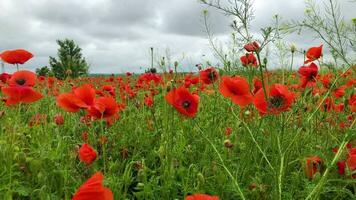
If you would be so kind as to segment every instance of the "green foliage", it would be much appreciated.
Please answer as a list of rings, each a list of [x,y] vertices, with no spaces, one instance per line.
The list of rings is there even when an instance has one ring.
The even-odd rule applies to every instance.
[[[39,76],[49,76],[51,74],[51,70],[46,66],[39,68],[36,69],[36,74]]]
[[[60,79],[64,79],[68,77],[74,78],[88,74],[88,70],[89,66],[85,59],[82,55],[81,50],[82,50],[74,41],[69,39],[64,39],[66,40],[57,40],[57,44],[59,45],[58,53],[57,54],[58,58],[50,57],[49,60],[52,72],[53,72],[55,77]]]

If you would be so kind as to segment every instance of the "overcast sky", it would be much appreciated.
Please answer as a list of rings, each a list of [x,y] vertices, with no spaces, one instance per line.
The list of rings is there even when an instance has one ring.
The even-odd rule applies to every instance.
[[[56,39],[70,38],[75,40],[83,50],[83,54],[90,65],[90,73],[122,73],[128,71],[141,72],[150,65],[150,47],[154,47],[157,55],[164,55],[168,48],[172,59],[181,61],[184,69],[192,69],[195,64],[209,60],[215,63],[217,62],[213,55],[207,39],[202,20],[202,11],[205,7],[196,0],[0,0],[0,51],[8,49],[24,48],[32,52],[36,56],[22,67],[33,70],[39,67],[48,65],[48,56],[56,56],[57,48]],[[255,19],[253,23],[254,29],[268,25],[271,21],[273,14],[279,14],[285,20],[302,18],[304,11],[304,0],[255,0]],[[209,9],[211,27],[215,36],[223,41],[231,31],[228,25],[232,22],[230,18],[213,9]],[[294,42],[299,48],[320,45],[319,41],[312,40],[311,35],[295,36],[288,37],[288,42]],[[350,0],[340,0],[342,9],[346,19],[352,18],[356,9],[355,3]],[[6,65],[6,71],[12,71],[13,67]],[[324,0],[314,0],[320,3]]]

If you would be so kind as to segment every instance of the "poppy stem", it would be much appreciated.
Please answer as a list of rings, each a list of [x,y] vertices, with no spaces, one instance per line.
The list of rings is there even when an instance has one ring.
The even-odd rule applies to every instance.
[[[106,150],[105,146],[106,142],[103,137],[104,137],[105,133],[104,135],[104,127],[102,119],[103,121],[103,113],[101,118],[102,120],[100,122],[101,134],[100,134],[101,136],[100,141],[102,146],[103,160],[104,173],[106,173]]]
[[[260,57],[259,52],[256,51],[256,53],[258,61],[259,68],[261,77],[262,85],[262,86],[264,93],[266,103],[268,102],[268,98],[266,89],[265,84],[263,72],[263,68],[262,70],[263,64],[262,66]]]
[[[19,66],[17,62],[16,65],[17,71],[19,71]]]
[[[199,126],[195,120],[194,121],[193,119],[194,123],[200,132],[204,139],[208,141],[208,142],[212,147],[216,154],[217,154],[222,166],[227,173],[233,181],[236,188],[242,200],[244,200],[246,199],[239,185],[239,184],[228,168],[226,166],[223,159],[222,159],[221,155],[212,142],[204,133],[200,126]]]

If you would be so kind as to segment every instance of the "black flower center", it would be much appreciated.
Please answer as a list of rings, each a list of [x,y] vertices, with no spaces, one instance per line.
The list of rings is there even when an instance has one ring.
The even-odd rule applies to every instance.
[[[26,82],[26,80],[24,79],[18,79],[17,78],[16,83],[20,85],[24,85]]]
[[[280,108],[284,103],[284,98],[280,96],[275,96],[271,98],[270,97],[268,104],[268,108],[272,109],[275,108]]]
[[[212,81],[214,81],[216,78],[216,74],[212,71],[208,74],[208,78]]]
[[[190,104],[190,102],[186,101],[184,101],[182,105],[184,108],[189,108]]]

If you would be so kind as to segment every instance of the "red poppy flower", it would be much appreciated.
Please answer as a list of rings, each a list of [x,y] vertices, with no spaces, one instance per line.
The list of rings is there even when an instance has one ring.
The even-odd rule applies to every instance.
[[[260,80],[256,77],[253,79],[254,91],[253,89],[253,94],[256,94],[259,89],[263,88],[262,81]]]
[[[218,72],[214,69],[216,68],[211,67],[209,68],[208,68],[199,72],[200,76],[200,78],[204,84],[210,84],[214,82],[218,79]]]
[[[11,77],[11,75],[6,73],[2,73],[1,75],[0,73],[0,81],[4,83],[6,83]]]
[[[88,84],[85,84],[79,87],[74,89],[73,92],[75,95],[77,97],[85,103],[88,107],[92,105],[93,105],[95,97],[95,90],[92,85]]]
[[[95,99],[94,104],[90,107],[87,110],[89,115],[97,119],[105,118],[109,118],[113,116],[118,112],[119,108],[114,98],[110,97],[102,97]]]
[[[33,57],[33,54],[25,50],[21,49],[16,49],[18,50],[10,50],[4,51],[4,52],[0,54],[0,58],[5,62],[11,64],[23,64]]]
[[[306,53],[306,57],[309,58],[304,62],[307,63],[311,62],[315,60],[316,60],[322,56],[322,49],[323,45],[322,45],[318,47],[312,47],[308,49]]]
[[[332,110],[334,110],[335,106],[333,99],[329,97],[327,97],[323,103],[323,111],[330,112]]]
[[[349,152],[347,160],[347,164],[351,172],[355,170],[356,170],[356,148],[353,148],[349,150]]]
[[[184,87],[179,87],[181,88],[171,90],[165,97],[168,103],[172,105],[177,111],[184,115],[188,117],[195,117],[196,114],[198,110],[199,99],[199,95],[192,94]]]
[[[82,108],[87,108],[87,104],[80,99],[72,93],[62,93],[64,94],[60,94],[57,98],[57,105],[63,109],[68,112],[76,112],[80,110]]]
[[[220,92],[224,97],[231,98],[232,102],[242,107],[244,107],[251,103],[253,98],[250,92],[250,89],[246,79],[243,78],[238,76],[233,77],[223,76],[219,88]]]
[[[88,144],[84,144],[80,147],[79,152],[79,159],[83,162],[89,165],[90,164],[96,159],[97,155],[94,149]]]
[[[33,90],[31,87],[24,86],[24,87],[15,86],[13,87],[7,87],[2,88],[2,92],[8,97],[6,100],[6,105],[8,106],[13,105],[19,103],[31,103],[37,101],[42,98],[42,94]]]
[[[110,189],[103,186],[103,181],[104,177],[102,173],[98,172],[97,172],[89,179],[77,190],[72,199],[73,200],[113,200],[113,195]]]
[[[255,41],[251,43],[245,45],[244,47],[246,51],[251,52],[259,51],[260,49],[260,48],[259,44]]]
[[[304,66],[300,67],[299,71],[297,72],[299,73],[301,77],[301,81],[300,86],[303,88],[305,88],[309,82],[311,82],[315,83],[317,75],[318,75],[318,68],[316,64],[312,62],[309,66]]]
[[[356,94],[355,94],[351,96],[349,100],[349,104],[351,112],[356,112]]]
[[[240,58],[241,61],[243,66],[251,66],[256,67],[257,65],[257,60],[255,56],[251,53],[249,54],[248,52],[247,54],[241,57]]]
[[[32,87],[36,84],[36,80],[37,78],[36,74],[30,71],[25,70],[21,70],[16,72],[15,72],[11,77],[8,82],[9,86],[25,86]]]
[[[279,84],[275,84],[266,89],[267,97],[267,103],[265,97],[264,90],[260,89],[255,95],[253,102],[256,107],[260,112],[262,114],[277,114],[284,111],[288,110],[291,106],[295,98],[295,94],[291,92],[289,92],[287,87],[283,85]]]
[[[217,196],[212,196],[205,194],[192,194],[194,195],[190,195],[185,198],[185,200],[219,200],[219,197]]]
[[[144,102],[147,107],[152,107],[154,103],[154,101],[152,97],[147,95],[146,95],[144,99]]]
[[[334,90],[333,93],[332,93],[335,98],[340,98],[344,96],[345,94],[345,89],[348,87],[345,85],[343,85],[339,87]]]
[[[322,161],[320,157],[316,156],[314,156],[306,158],[305,173],[306,176],[310,179],[312,179],[317,172],[321,172],[320,171],[322,165]]]
[[[54,121],[56,125],[63,125],[64,123],[64,117],[60,114],[56,114],[54,117]]]
[[[326,89],[330,88],[331,83],[330,82],[330,78],[333,77],[333,74],[325,74],[323,77],[322,75],[321,82],[325,88],[328,88]]]
[[[337,162],[337,165],[339,174],[343,176],[344,174],[345,176],[345,172],[346,162],[344,161],[341,161]]]

